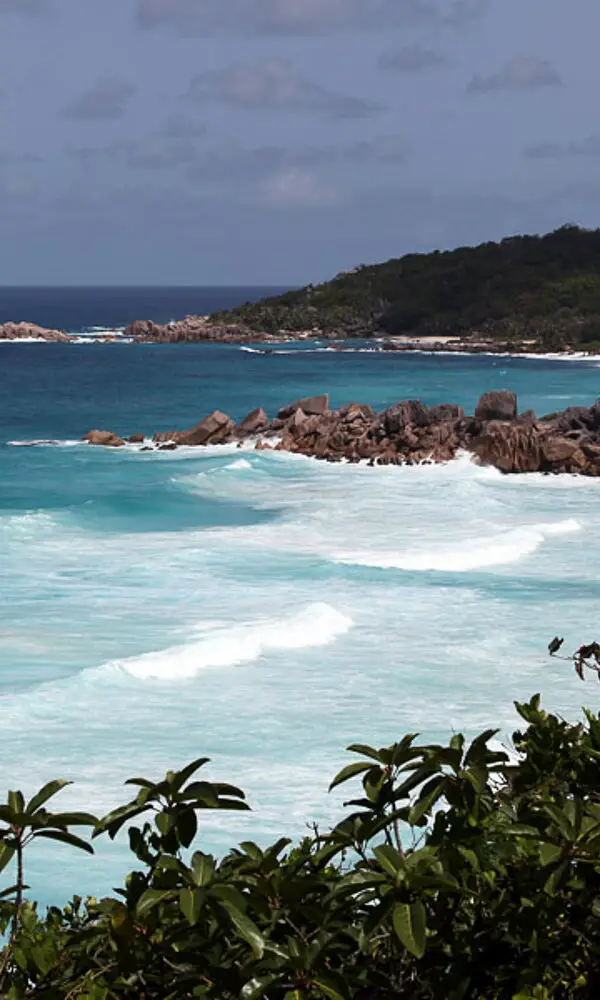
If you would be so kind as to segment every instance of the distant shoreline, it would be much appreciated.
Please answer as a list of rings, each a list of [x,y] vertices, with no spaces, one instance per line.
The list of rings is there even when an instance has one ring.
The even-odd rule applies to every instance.
[[[555,360],[591,360],[600,357],[600,351],[591,350],[583,351],[567,345],[561,350],[552,351],[535,341],[529,340],[508,342],[448,336],[398,336],[332,337],[320,331],[281,331],[275,334],[261,333],[242,326],[220,325],[211,322],[209,316],[193,317],[161,325],[148,321],[137,321],[121,331],[102,334],[82,334],[44,328],[32,323],[23,322],[0,325],[0,344],[4,343],[121,344],[199,344],[259,345],[256,352],[267,354],[275,352],[278,346],[301,342],[329,342],[323,350],[351,353],[371,350],[375,353],[419,353],[453,355],[483,355],[513,358],[543,358]],[[359,348],[355,346],[358,341],[374,345]]]

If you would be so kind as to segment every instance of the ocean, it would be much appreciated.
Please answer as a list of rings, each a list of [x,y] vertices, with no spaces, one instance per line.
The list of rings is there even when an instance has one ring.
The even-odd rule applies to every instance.
[[[548,658],[545,646],[559,632],[569,649],[596,638],[600,580],[600,481],[537,475],[506,477],[463,458],[439,467],[394,468],[330,465],[299,457],[226,447],[155,453],[96,449],[77,443],[94,426],[126,434],[185,428],[218,406],[238,419],[260,404],[270,412],[302,395],[329,390],[334,407],[357,399],[381,409],[404,398],[461,403],[470,409],[484,390],[506,387],[518,391],[520,406],[541,413],[592,402],[600,395],[599,362],[496,357],[374,353],[360,343],[350,352],[330,352],[325,344],[288,344],[266,356],[238,345],[0,344],[0,711],[3,789],[21,787],[28,795],[53,776],[72,779],[62,801],[101,813],[129,797],[123,780],[136,775],[155,777],[202,754],[213,758],[207,774],[245,787],[252,814],[204,814],[198,846],[218,853],[246,838],[266,843],[282,834],[299,837],[313,820],[324,826],[340,816],[344,794],[328,796],[328,781],[349,758],[344,749],[351,741],[388,743],[411,731],[435,740],[497,726],[507,742],[517,722],[512,702],[541,691],[546,706],[575,719],[585,703],[596,709],[600,694],[595,684],[582,685],[568,665]],[[44,902],[65,900],[72,891],[102,893],[119,884],[128,863],[126,837],[100,845],[94,860],[56,844],[35,850],[25,872],[33,893]],[[71,329],[118,328],[135,316],[93,291],[86,295],[48,293],[53,309],[31,312],[23,289],[21,311],[3,318],[26,318]],[[160,319],[232,304],[252,293],[196,289],[182,311],[182,290],[162,291]],[[133,310],[137,290],[121,290]]]

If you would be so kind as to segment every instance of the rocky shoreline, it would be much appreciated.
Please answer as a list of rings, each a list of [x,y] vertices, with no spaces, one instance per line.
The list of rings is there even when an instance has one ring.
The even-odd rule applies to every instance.
[[[234,344],[261,344],[263,353],[268,354],[275,346],[293,341],[328,341],[331,351],[353,351],[358,338],[355,331],[350,334],[341,330],[326,333],[318,330],[294,331],[280,330],[276,334],[258,331],[242,324],[224,324],[213,322],[209,316],[189,316],[184,319],[164,324],[157,324],[149,320],[136,320],[118,336],[108,335],[89,338],[100,343],[128,342],[152,344],[207,343]],[[376,336],[371,331],[364,334],[364,338],[373,344],[372,350],[383,352],[407,352],[424,351],[430,353],[473,354],[492,354],[516,356],[548,355],[547,347],[536,341],[500,341],[471,335],[463,338],[441,337],[412,337]],[[48,329],[30,322],[8,323],[0,325],[0,341],[79,343],[85,338],[58,330]],[[555,356],[579,356],[577,349],[568,345],[555,352]]]
[[[370,465],[401,465],[432,464],[450,461],[462,452],[468,452],[479,464],[492,466],[506,474],[535,472],[600,476],[600,400],[591,407],[570,407],[564,411],[538,418],[531,409],[519,414],[516,394],[505,390],[486,392],[480,399],[473,415],[467,415],[460,405],[445,403],[430,408],[417,400],[402,401],[379,414],[367,404],[352,403],[337,410],[329,408],[329,396],[325,394],[299,400],[280,410],[276,418],[270,419],[263,408],[256,409],[238,424],[225,413],[215,411],[189,430],[155,433],[151,441],[141,432],[124,438],[110,431],[92,430],[82,440],[91,445],[119,448],[130,442],[150,451],[235,443],[261,450],[285,451],[331,462],[366,462]]]

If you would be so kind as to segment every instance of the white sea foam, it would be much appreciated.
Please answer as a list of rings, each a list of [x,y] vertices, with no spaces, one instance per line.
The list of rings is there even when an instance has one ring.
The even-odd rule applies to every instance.
[[[256,660],[265,653],[282,650],[301,649],[326,645],[347,632],[352,627],[352,619],[325,603],[316,603],[296,614],[282,619],[269,619],[231,627],[216,629],[199,641],[121,661],[112,665],[141,680],[188,680],[207,668],[225,668]]]
[[[83,334],[92,333],[97,333],[111,335],[115,335],[122,334],[126,328],[125,326],[117,327],[95,326],[91,326],[82,331]]]
[[[577,521],[570,519],[553,524],[540,524],[520,527],[513,530],[500,533],[496,537],[463,539],[459,544],[442,545],[405,552],[366,552],[342,553],[337,558],[337,562],[376,568],[423,572],[432,571],[455,573],[473,572],[495,566],[513,563],[536,552],[548,536],[557,536],[579,531],[581,527]]]
[[[74,447],[82,444],[81,440],[69,439],[62,440],[42,439],[35,439],[31,440],[13,440],[6,442],[9,447]]]
[[[545,705],[573,718],[586,694],[576,676],[545,654],[559,620],[569,643],[584,638],[598,606],[597,545],[600,529],[599,481],[582,477],[508,476],[474,465],[466,455],[447,465],[412,468],[337,466],[283,453],[246,453],[231,445],[134,455],[128,448],[114,452],[108,476],[82,482],[93,501],[84,511],[77,504],[41,515],[0,516],[0,549],[6,622],[0,630],[0,661],[7,665],[0,694],[4,746],[16,770],[12,777],[32,791],[54,776],[76,779],[71,805],[105,811],[119,803],[121,782],[135,772],[154,778],[196,756],[212,756],[214,780],[232,780],[247,790],[254,814],[202,817],[202,849],[221,851],[239,840],[303,835],[307,819],[324,825],[340,815],[339,801],[327,795],[327,780],[348,762],[342,748],[357,740],[384,745],[408,731],[421,731],[427,741],[445,740],[453,728],[471,734],[493,725],[510,734],[516,723],[512,702],[542,690]],[[78,887],[79,873],[62,853],[56,864],[41,861],[31,878],[55,900]],[[196,528],[160,512],[163,485],[194,494],[186,509],[199,509]],[[89,889],[109,891],[121,876],[112,853],[100,858]],[[220,501],[263,513],[251,523],[225,525],[213,515]],[[411,572],[369,569],[369,557],[414,560]],[[139,486],[139,504],[120,510],[121,488],[129,501]],[[112,530],[106,510],[119,513],[120,530]],[[339,563],[339,556],[358,556],[358,565]],[[414,572],[418,557],[431,568]],[[72,474],[82,477],[76,452]],[[95,497],[103,502],[94,521]],[[11,690],[7,684],[9,669],[16,680]]]

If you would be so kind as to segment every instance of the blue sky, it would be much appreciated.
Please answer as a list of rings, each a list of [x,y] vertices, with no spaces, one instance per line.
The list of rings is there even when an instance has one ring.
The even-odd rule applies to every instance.
[[[406,253],[493,239],[515,232],[544,231],[567,222],[600,225],[600,123],[598,119],[600,7],[586,0],[284,0],[0,0],[0,122],[0,284],[295,284],[322,280],[348,267]]]

